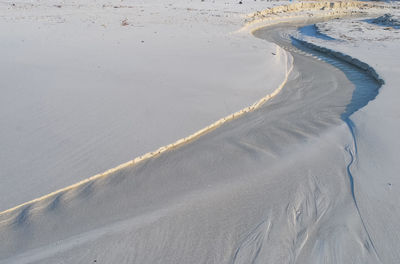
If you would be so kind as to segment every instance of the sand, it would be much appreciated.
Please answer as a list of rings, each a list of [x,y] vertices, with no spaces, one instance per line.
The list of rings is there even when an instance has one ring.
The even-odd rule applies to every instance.
[[[271,23],[269,18],[254,20],[231,36],[245,42],[250,38],[258,45],[269,45],[271,57],[266,60],[277,62],[281,78],[277,78],[275,86],[258,98],[272,94],[265,103],[243,115],[222,123],[201,136],[182,145],[134,164],[129,164],[106,174],[31,201],[19,206],[11,198],[5,208],[16,207],[0,213],[0,262],[13,263],[272,263],[397,263],[399,259],[396,247],[399,238],[395,205],[397,200],[395,165],[397,134],[395,89],[386,89],[397,83],[395,57],[381,50],[361,56],[369,48],[376,47],[377,43],[372,41],[364,45],[356,42],[353,47],[337,40],[337,35],[323,31],[329,39],[318,37],[318,33],[307,31],[308,36],[295,33],[300,20],[304,24],[311,23],[307,15],[295,13],[288,16],[295,22],[258,30],[253,33],[258,39],[246,34],[249,30]],[[316,45],[340,51],[343,56],[330,57],[330,50],[315,51],[311,45],[292,42],[290,34]],[[41,179],[42,187],[33,189],[25,197],[33,197],[52,185],[47,175]],[[376,72],[379,77],[357,67],[357,61],[364,63]],[[339,20],[345,27],[330,27],[342,30],[351,28],[346,20]],[[394,31],[388,34],[393,37],[385,45],[396,46]],[[342,60],[346,54],[356,57],[350,64]],[[322,33],[322,23],[314,27]],[[13,193],[14,185],[8,185],[9,193]],[[315,11],[322,17],[331,15]],[[73,180],[85,179],[74,175]],[[276,42],[282,49],[270,43]],[[382,87],[381,78],[386,82]],[[102,145],[101,141],[92,146]]]

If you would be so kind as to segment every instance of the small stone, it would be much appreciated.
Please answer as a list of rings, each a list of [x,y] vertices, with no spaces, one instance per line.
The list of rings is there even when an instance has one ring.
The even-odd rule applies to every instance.
[[[126,19],[124,19],[121,23],[122,26],[126,26],[129,25],[128,20]]]

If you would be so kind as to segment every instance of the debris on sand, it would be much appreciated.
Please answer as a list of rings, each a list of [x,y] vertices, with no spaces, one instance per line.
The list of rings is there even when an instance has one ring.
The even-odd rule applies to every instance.
[[[372,23],[387,26],[396,27],[400,27],[400,17],[395,16],[387,13],[388,14],[384,14],[384,15],[374,19],[371,21]]]
[[[126,26],[129,25],[128,21],[129,20],[126,19],[122,20],[121,24],[122,26]]]

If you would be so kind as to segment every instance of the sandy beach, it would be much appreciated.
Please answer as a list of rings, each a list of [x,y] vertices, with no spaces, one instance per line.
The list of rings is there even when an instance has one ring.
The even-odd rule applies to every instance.
[[[399,43],[397,20],[400,5],[381,2],[310,2],[298,3],[261,1],[237,3],[178,1],[155,1],[47,3],[37,2],[2,3],[0,29],[3,78],[0,83],[6,96],[1,99],[0,220],[0,263],[397,263],[400,259],[397,247],[400,229],[398,223],[400,194],[397,188],[398,107],[396,103],[398,79],[397,50]]]

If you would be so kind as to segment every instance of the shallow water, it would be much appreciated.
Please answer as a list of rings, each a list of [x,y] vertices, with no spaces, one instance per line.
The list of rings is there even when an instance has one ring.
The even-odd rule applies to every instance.
[[[311,24],[311,25],[304,26],[299,28],[299,32],[303,35],[315,37],[325,40],[335,40],[335,39],[329,36],[318,31],[315,24]]]
[[[330,64],[342,71],[350,81],[354,84],[355,88],[352,95],[351,102],[347,105],[345,110],[342,115],[342,119],[345,120],[351,116],[352,114],[366,105],[378,95],[381,84],[366,71],[351,64],[327,54],[314,50],[306,46],[295,39],[292,39],[293,46],[309,54],[311,54],[320,60]],[[303,34],[304,28],[309,27],[315,26],[314,24],[309,26],[301,27],[298,31]],[[325,39],[328,40],[335,40],[333,39]]]

